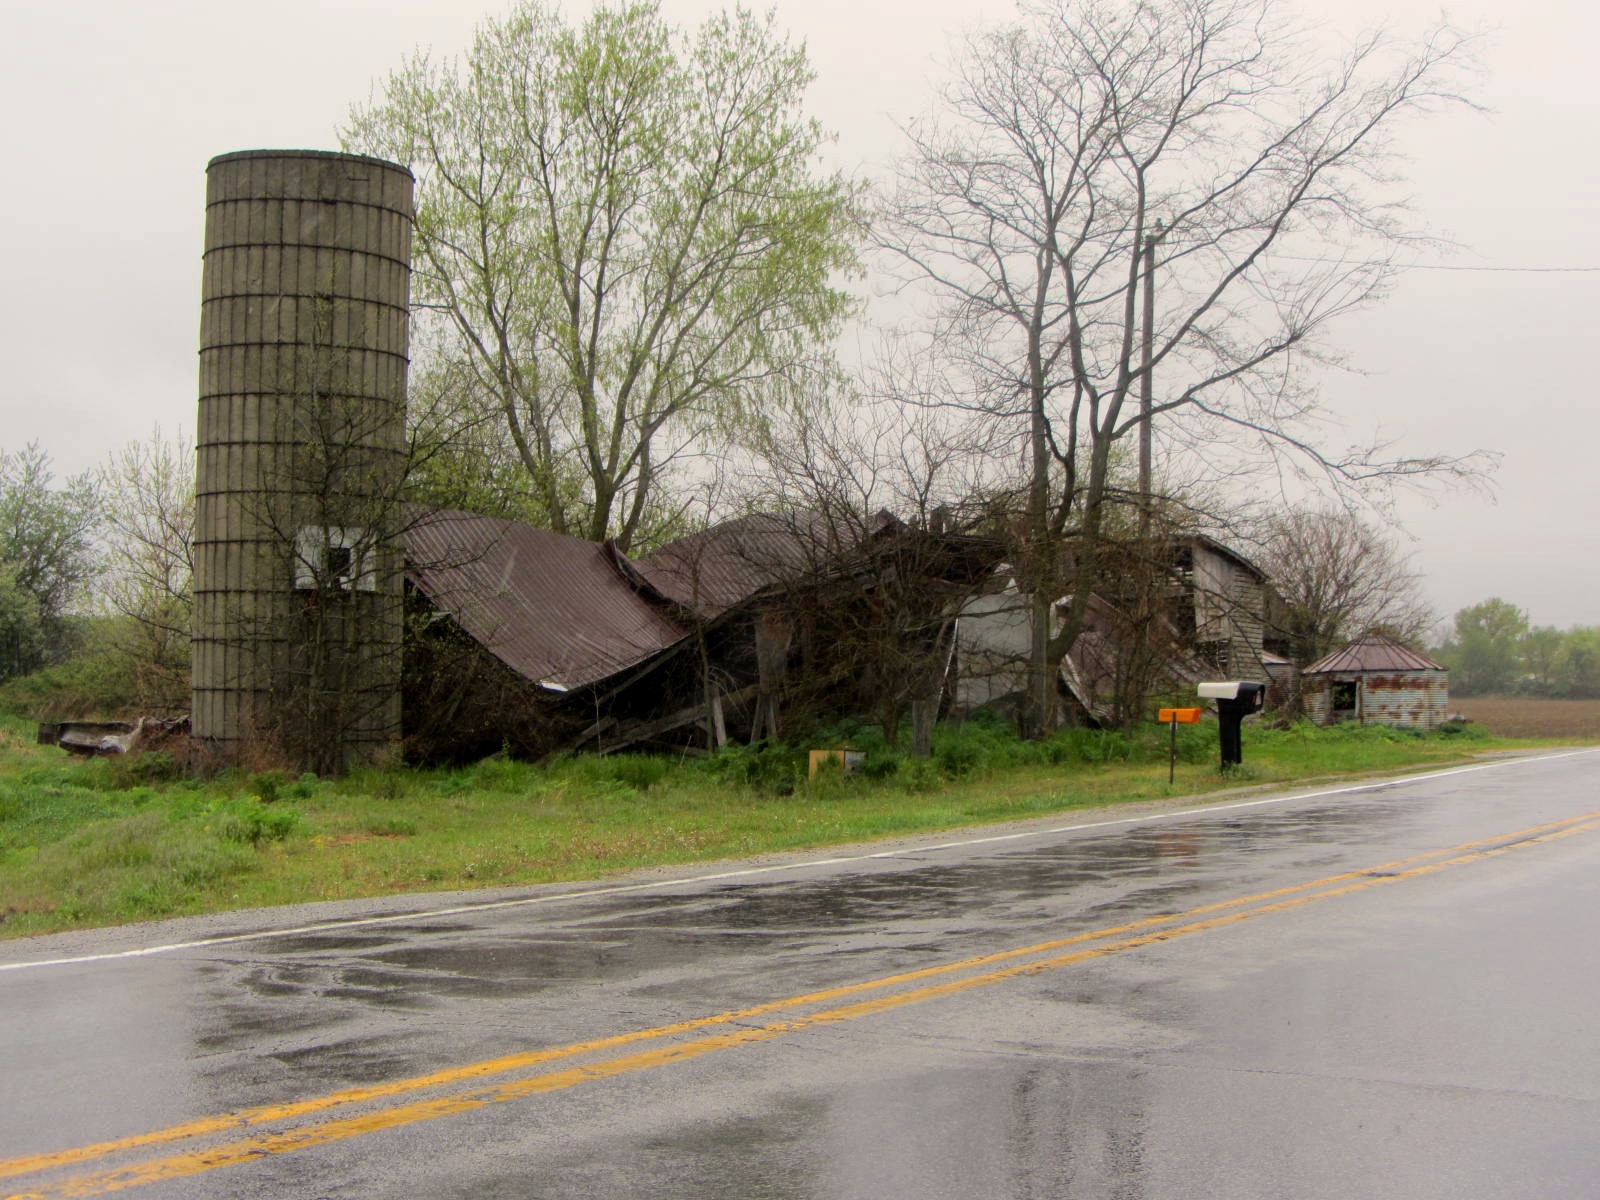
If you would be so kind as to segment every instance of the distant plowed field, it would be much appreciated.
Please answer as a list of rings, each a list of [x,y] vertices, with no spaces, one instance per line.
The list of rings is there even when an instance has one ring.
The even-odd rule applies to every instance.
[[[1493,734],[1506,737],[1591,738],[1600,740],[1600,699],[1575,700],[1493,696],[1478,697],[1451,697],[1450,709],[1483,726]]]

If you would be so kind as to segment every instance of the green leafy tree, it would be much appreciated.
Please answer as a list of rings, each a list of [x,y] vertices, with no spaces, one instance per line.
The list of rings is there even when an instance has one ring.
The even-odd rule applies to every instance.
[[[1600,627],[1579,627],[1566,632],[1559,671],[1560,694],[1577,698],[1600,697]]]
[[[130,681],[130,703],[143,710],[187,710],[190,692],[190,636],[192,613],[192,551],[195,473],[193,449],[182,434],[169,442],[157,427],[146,441],[131,443],[113,454],[101,468],[98,479],[107,534],[104,553],[105,571],[97,590],[101,607],[115,617],[104,634],[105,651]]]
[[[1561,676],[1566,657],[1568,634],[1552,626],[1536,626],[1528,629],[1520,639],[1519,652],[1523,674],[1519,681],[1520,689],[1542,696],[1555,696],[1563,691]]]
[[[439,65],[420,54],[387,79],[376,102],[352,111],[344,146],[411,165],[417,180],[414,301],[444,321],[442,353],[471,380],[468,418],[500,421],[549,527],[590,538],[614,537],[625,548],[675,516],[669,483],[678,468],[784,395],[812,366],[851,305],[834,281],[854,268],[860,223],[856,191],[844,178],[818,171],[822,129],[800,109],[811,75],[803,51],[778,37],[771,21],[744,10],[712,17],[690,38],[668,26],[655,3],[602,4],[578,26],[535,3],[522,3],[505,18],[484,23],[463,62]]]
[[[0,615],[6,641],[0,645],[0,680],[27,673],[68,656],[72,641],[68,612],[99,568],[92,532],[97,524],[97,489],[91,473],[77,476],[56,487],[49,455],[33,442],[17,452],[0,450]]]
[[[524,522],[545,529],[557,523],[548,500],[552,493],[562,499],[554,514],[582,503],[582,475],[571,461],[555,465],[560,477],[554,489],[529,489],[527,473],[509,431],[472,373],[460,362],[424,348],[410,380],[408,410],[411,456],[407,485],[408,499],[428,509],[455,509]]]
[[[0,562],[0,681],[25,672],[43,661],[46,647],[44,623],[37,598],[17,583],[17,569],[15,564]]]
[[[1446,649],[1446,661],[1452,670],[1451,689],[1462,694],[1484,694],[1511,690],[1519,680],[1522,670],[1522,642],[1529,629],[1526,613],[1513,605],[1495,597],[1457,612],[1454,619],[1454,644]]]

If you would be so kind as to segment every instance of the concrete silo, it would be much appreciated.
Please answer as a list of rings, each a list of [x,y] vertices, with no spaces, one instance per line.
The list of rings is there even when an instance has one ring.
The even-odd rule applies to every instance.
[[[405,168],[376,159],[329,152],[259,150],[221,155],[208,164],[200,353],[193,641],[193,733],[228,754],[278,750],[308,769],[330,771],[376,756],[395,743],[400,727],[401,558],[399,489],[404,469],[412,178]]]

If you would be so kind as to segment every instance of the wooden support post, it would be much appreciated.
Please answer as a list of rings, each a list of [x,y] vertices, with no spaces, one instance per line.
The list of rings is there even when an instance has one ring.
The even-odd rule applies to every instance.
[[[913,752],[916,757],[926,758],[931,756],[931,737],[935,714],[937,710],[937,701],[923,700],[912,700],[910,707],[913,730]]]
[[[713,748],[719,750],[727,745],[727,734],[721,693],[718,691],[713,694],[710,707],[711,711],[711,720],[710,724]]]

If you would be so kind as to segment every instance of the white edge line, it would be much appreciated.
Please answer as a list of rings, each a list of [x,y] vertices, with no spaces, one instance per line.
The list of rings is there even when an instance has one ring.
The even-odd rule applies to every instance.
[[[1414,775],[1403,775],[1326,790],[1068,825],[859,854],[766,865],[642,883],[618,885],[521,898],[256,931],[120,951],[14,963],[0,963],[0,972],[128,959],[291,936],[361,928],[600,897],[629,894],[792,871],[902,857],[1108,827],[1155,822],[1189,816],[1206,815],[1380,789],[1501,767],[1551,761],[1600,751],[1584,749],[1552,754],[1513,758]]]

